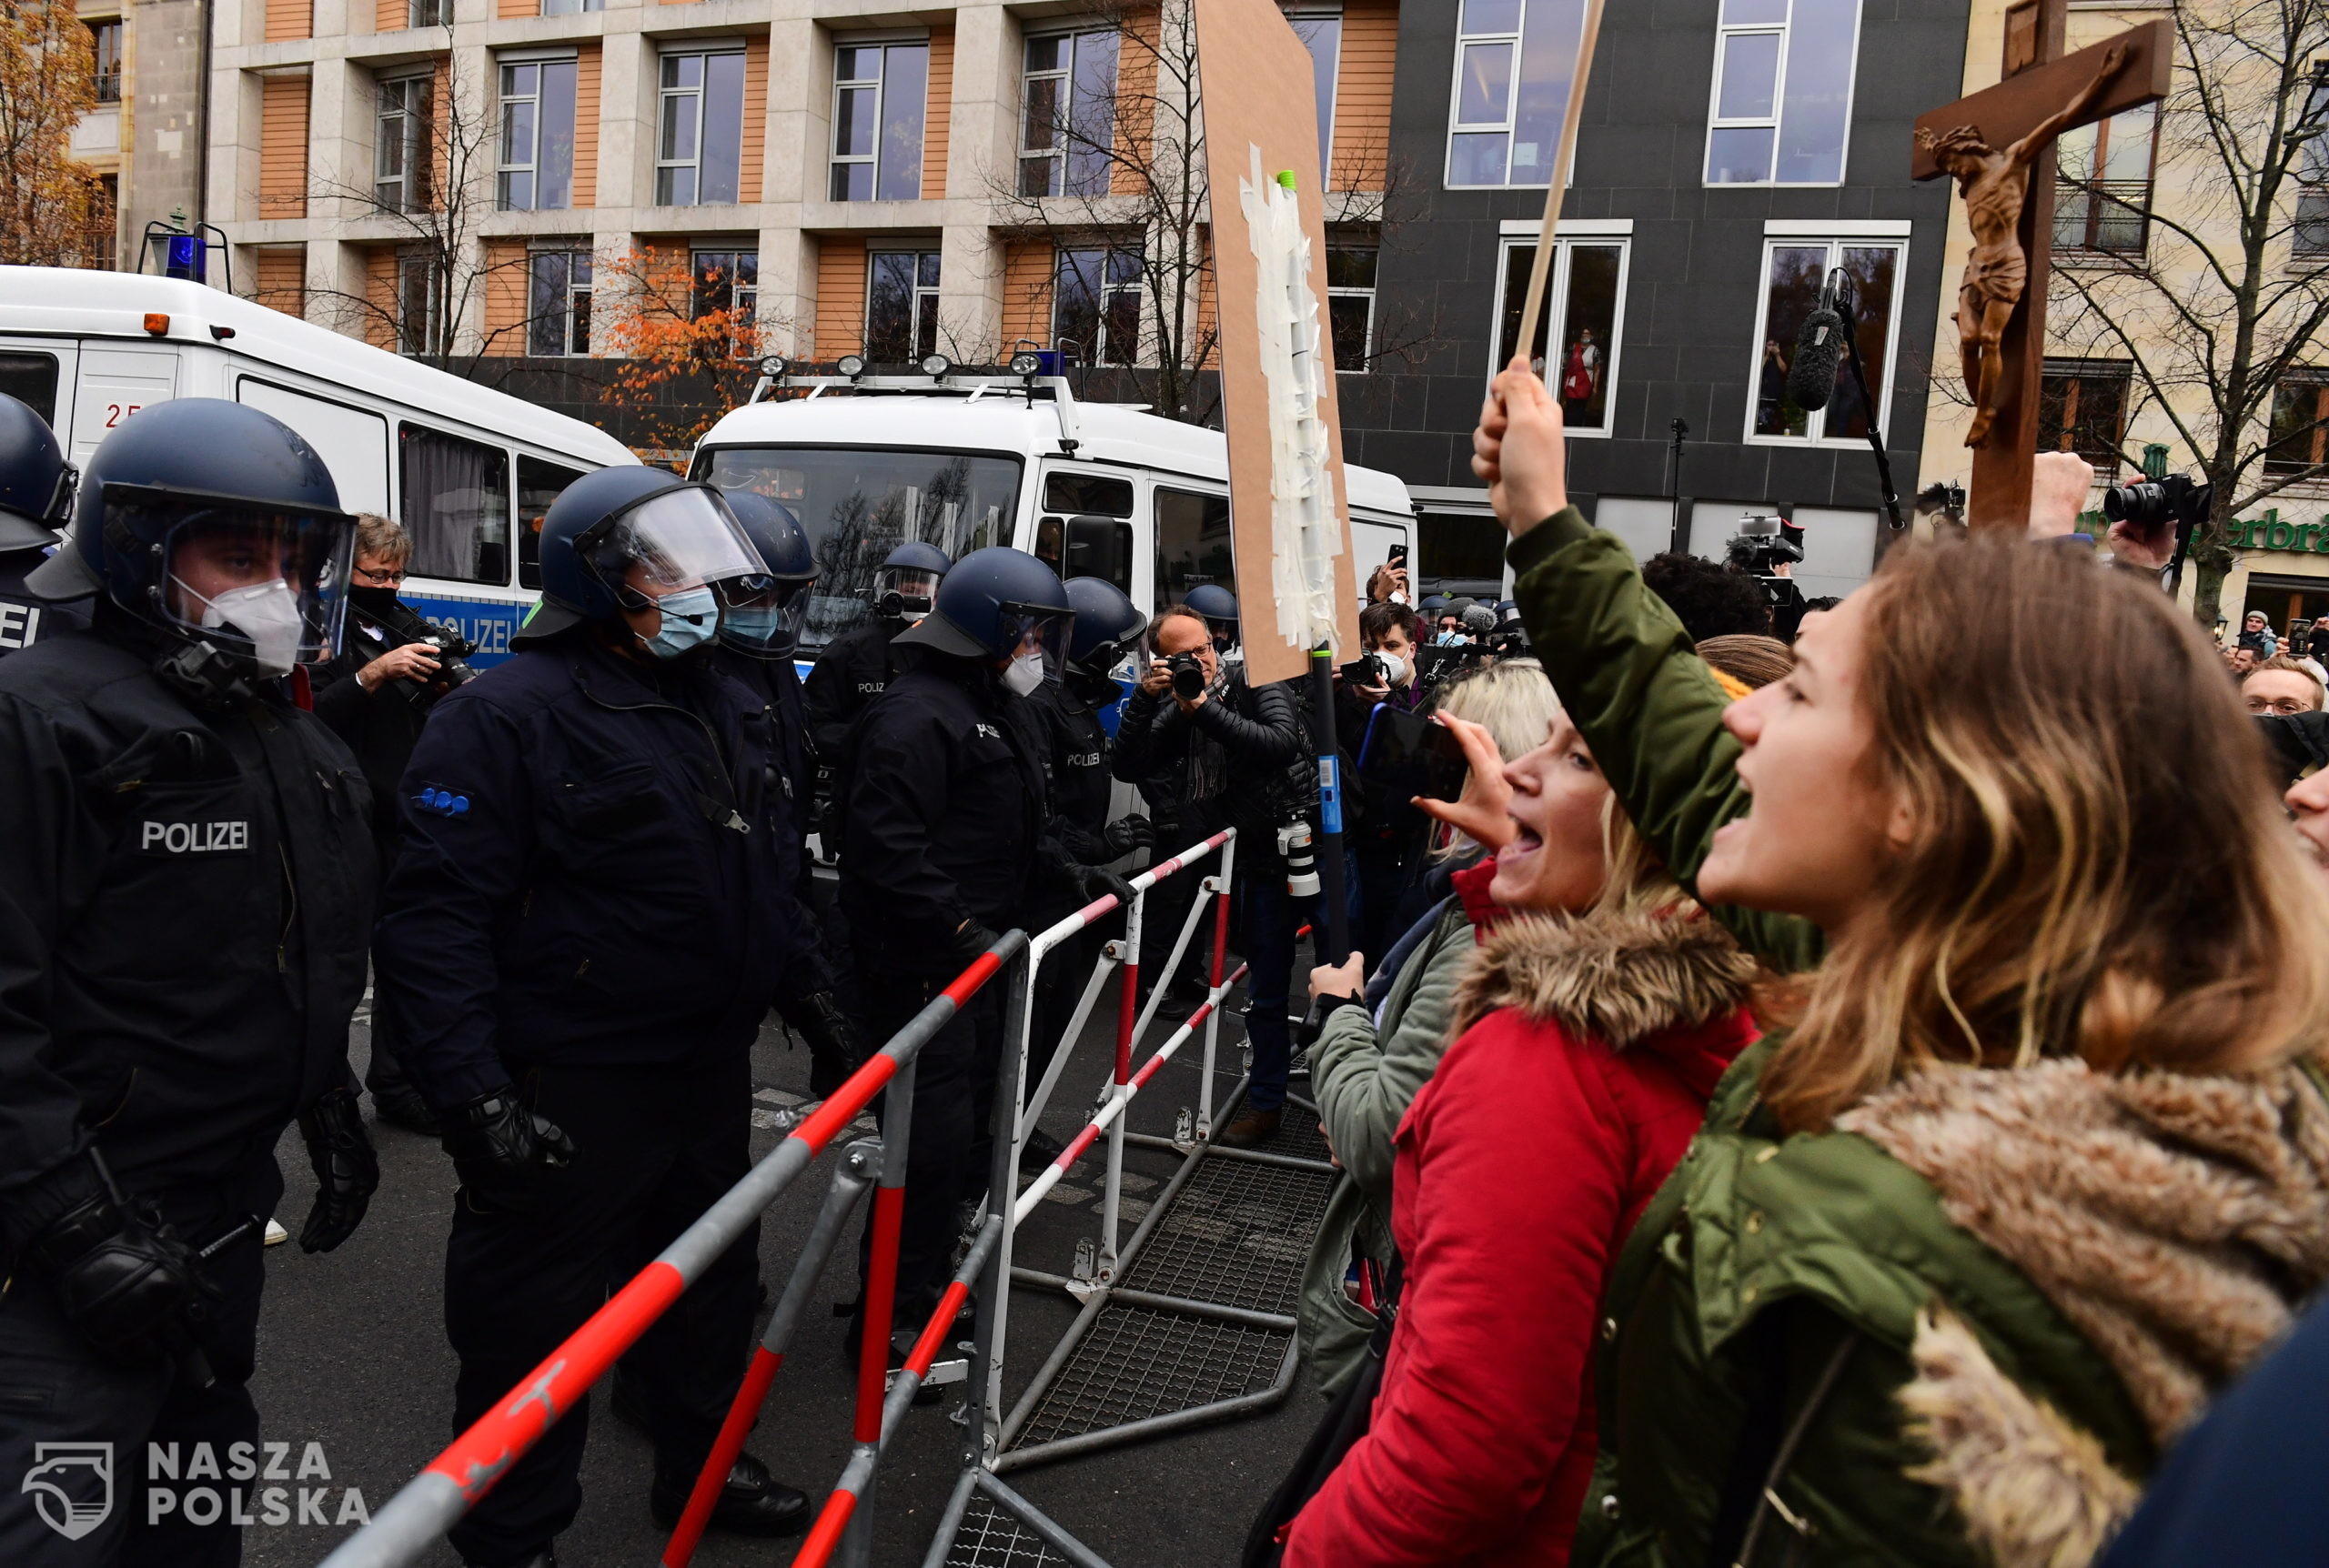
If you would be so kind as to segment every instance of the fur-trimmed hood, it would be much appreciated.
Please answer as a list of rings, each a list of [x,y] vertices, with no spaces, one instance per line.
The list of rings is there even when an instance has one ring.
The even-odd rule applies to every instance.
[[[2052,1060],[2014,1071],[1932,1068],[1905,1079],[1839,1119],[1838,1129],[1868,1138],[1931,1183],[1951,1221],[2014,1263],[2115,1371],[2161,1450],[2197,1417],[2209,1398],[2284,1333],[2305,1298],[2329,1277],[2329,1101],[2294,1066],[2250,1077],[2096,1072],[2079,1060]],[[2131,1511],[2138,1488],[2107,1463],[2099,1444],[1998,1369],[1967,1324],[1938,1310],[1921,1321],[1912,1352],[1918,1374],[1901,1392],[1912,1434],[1933,1457],[1914,1473],[1947,1491],[2000,1568],[2080,1568]]]
[[[1700,915],[1597,914],[1578,918],[1517,914],[1482,938],[1457,996],[1452,1033],[1459,1034],[1490,1011],[1513,1007],[1534,1021],[1555,1023],[1577,1037],[1595,1039],[1619,1051],[1663,1030],[1697,1028],[1740,1005],[1758,967],[1721,926]]]

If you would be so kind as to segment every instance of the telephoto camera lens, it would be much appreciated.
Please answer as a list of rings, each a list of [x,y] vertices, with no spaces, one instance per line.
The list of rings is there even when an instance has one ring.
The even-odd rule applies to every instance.
[[[1280,828],[1278,831],[1278,849],[1287,867],[1287,891],[1292,898],[1304,898],[1317,895],[1321,886],[1312,846],[1311,828],[1306,821],[1297,821]]]

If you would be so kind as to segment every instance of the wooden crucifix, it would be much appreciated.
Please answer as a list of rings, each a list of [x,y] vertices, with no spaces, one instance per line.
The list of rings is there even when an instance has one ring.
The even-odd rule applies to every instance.
[[[2063,57],[2067,0],[2021,0],[2007,10],[2002,79],[1998,85],[1921,116],[1914,128],[1911,173],[1917,181],[1951,176],[1965,199],[1974,242],[1959,292],[1957,320],[1967,392],[1976,407],[1966,445],[1975,450],[1968,501],[1969,526],[2022,528],[2027,517],[2039,437],[2038,421],[2054,206],[2054,139],[2062,132],[2166,97],[2173,62],[2173,23],[2163,18]]]

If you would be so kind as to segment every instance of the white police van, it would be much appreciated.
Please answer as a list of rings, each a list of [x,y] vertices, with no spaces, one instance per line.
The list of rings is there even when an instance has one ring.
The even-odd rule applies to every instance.
[[[414,554],[403,598],[479,647],[470,662],[482,668],[500,660],[539,587],[534,548],[544,511],[567,483],[597,467],[638,461],[625,447],[596,427],[201,284],[154,276],[0,266],[0,387],[47,417],[74,461],[84,464],[106,433],[151,404],[183,396],[237,399],[277,417],[309,440],[331,468],[344,509],[396,517],[414,538]]]
[[[963,375],[936,358],[923,377],[791,377],[773,359],[749,403],[727,414],[704,436],[693,457],[690,477],[727,488],[752,488],[791,508],[806,528],[821,567],[803,634],[803,671],[817,649],[870,613],[870,586],[882,558],[902,541],[931,542],[954,558],[988,545],[1011,545],[1044,558],[1063,577],[1093,576],[1112,581],[1152,615],[1208,582],[1237,590],[1230,538],[1226,437],[1219,431],[1164,418],[1132,406],[1078,403],[1059,377]],[[1358,585],[1414,536],[1414,510],[1397,477],[1354,466],[1345,469]]]

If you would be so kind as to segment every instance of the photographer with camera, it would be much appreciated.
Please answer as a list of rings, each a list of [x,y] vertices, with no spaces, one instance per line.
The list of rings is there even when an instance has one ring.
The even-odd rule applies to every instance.
[[[1417,678],[1417,638],[1421,625],[1414,612],[1396,603],[1370,604],[1360,613],[1359,628],[1365,655],[1336,669],[1336,734],[1345,756],[1346,844],[1351,941],[1363,951],[1377,953],[1412,868],[1420,858],[1426,823],[1403,793],[1384,789],[1366,769],[1372,726],[1388,720],[1376,710],[1387,707],[1399,715],[1413,715],[1426,704],[1425,688]]]
[[[398,787],[429,710],[439,698],[475,675],[459,658],[470,645],[421,618],[398,598],[411,552],[410,538],[398,522],[376,514],[356,517],[356,557],[348,591],[349,609],[339,649],[330,660],[311,671],[314,712],[356,755],[372,790],[371,829],[383,882],[394,854]],[[395,1026],[377,998],[370,1026],[371,1057],[364,1078],[381,1120],[430,1136],[440,1129],[398,1062]]]
[[[1182,605],[1162,611],[1148,626],[1151,660],[1123,711],[1117,739],[1116,777],[1139,782],[1166,773],[1184,807],[1183,830],[1203,819],[1238,829],[1235,889],[1243,954],[1249,965],[1247,1029],[1255,1060],[1245,1108],[1213,1141],[1229,1147],[1249,1146],[1270,1138],[1280,1121],[1291,1048],[1287,1012],[1298,905],[1316,896],[1317,884],[1309,833],[1317,806],[1315,764],[1293,695],[1285,682],[1252,688],[1238,668],[1224,668],[1205,616]]]

